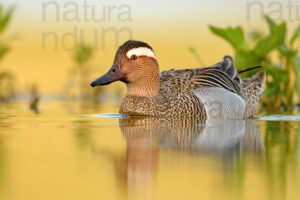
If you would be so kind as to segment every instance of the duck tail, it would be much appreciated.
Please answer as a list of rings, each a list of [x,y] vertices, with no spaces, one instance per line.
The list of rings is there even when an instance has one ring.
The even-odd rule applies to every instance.
[[[266,80],[266,72],[263,70],[259,72],[254,75],[250,78],[253,82],[255,82],[259,83],[262,88]]]
[[[241,85],[242,81],[241,77],[239,76],[239,72],[236,68],[233,61],[232,57],[227,55],[228,56],[224,56],[223,60],[219,63],[216,64],[219,69],[230,77],[237,85]]]
[[[253,77],[243,79],[243,81],[241,89],[241,96],[245,99],[246,103],[246,107],[245,118],[249,118],[254,116],[255,112],[257,109],[259,102],[259,100],[263,92],[264,88],[264,84],[266,80],[266,73],[263,69],[263,71],[261,71],[252,76]]]

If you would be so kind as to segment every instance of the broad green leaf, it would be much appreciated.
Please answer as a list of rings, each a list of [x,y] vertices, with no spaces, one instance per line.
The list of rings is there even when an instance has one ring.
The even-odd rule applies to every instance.
[[[282,37],[280,32],[276,32],[279,34],[274,33],[266,37],[261,40],[255,45],[254,49],[253,49],[255,53],[259,55],[264,57],[265,56],[280,45],[281,43],[282,45]]]
[[[246,41],[245,41],[243,29],[239,26],[234,28],[230,27],[224,29],[222,28],[218,28],[213,26],[209,26],[209,27],[212,32],[213,33],[221,37],[226,40],[232,45],[235,50],[246,50],[247,48]]]
[[[274,34],[277,35],[279,41],[281,41],[281,43],[284,43],[286,34],[286,22],[282,22],[281,24],[276,24],[270,17],[266,16],[265,17],[265,18],[267,22],[270,32],[270,35]]]
[[[258,66],[256,65],[261,65],[262,59],[263,58],[257,55],[252,51],[236,51],[235,55],[235,59],[234,60],[236,65],[238,69],[244,69],[249,67]]]
[[[270,30],[270,34],[264,38],[257,42],[256,46],[254,48],[254,52],[259,55],[264,57],[265,56],[270,52],[281,45],[284,44],[286,33],[286,23],[284,22],[278,25],[274,22],[268,17],[266,15],[266,20],[269,26]]]
[[[287,28],[286,22],[282,22],[284,23],[279,24],[276,29],[276,30],[273,31],[272,34],[275,34],[278,39],[279,40],[281,44],[285,43],[286,32]]]
[[[297,55],[297,51],[287,47],[286,45],[280,45],[278,48],[278,50],[281,56],[282,56],[287,60],[291,60]]]
[[[269,27],[271,33],[274,33],[272,32],[276,31],[278,25],[268,16],[265,16],[265,20],[266,20]]]
[[[248,33],[250,39],[253,41],[257,41],[261,39],[262,39],[263,35],[263,32],[259,30],[254,30],[250,32],[249,31],[249,35]]]
[[[300,25],[298,25],[293,34],[289,42],[291,46],[292,45],[293,45],[295,40],[299,37],[300,33]]]
[[[266,16],[265,17],[265,18],[269,27],[271,35],[272,34],[276,34],[278,38],[281,38],[278,40],[282,41],[283,44],[285,39],[286,33],[286,22],[282,22],[281,24],[276,24],[270,17]]]

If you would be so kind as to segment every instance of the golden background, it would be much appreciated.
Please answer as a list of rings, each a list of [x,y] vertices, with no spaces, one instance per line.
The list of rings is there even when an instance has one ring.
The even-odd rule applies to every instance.
[[[62,48],[61,44],[58,45],[58,50],[54,49],[54,44],[50,35],[46,40],[46,48],[43,50],[43,33],[54,32],[57,36],[60,43],[64,33],[74,32],[74,28],[82,29],[85,35],[83,40],[87,43],[94,44],[94,31],[113,27],[119,29],[123,27],[129,27],[132,32],[132,39],[145,41],[153,47],[162,70],[173,68],[193,68],[198,66],[198,62],[188,50],[190,46],[195,47],[205,65],[211,65],[221,60],[224,55],[232,55],[233,51],[228,43],[210,33],[207,25],[212,25],[222,27],[242,25],[246,31],[259,28],[266,29],[262,14],[269,14],[274,18],[288,20],[288,25],[294,27],[297,23],[296,9],[300,4],[293,0],[295,10],[292,14],[293,20],[289,20],[290,12],[284,6],[281,11],[276,11],[276,5],[270,7],[271,1],[249,1],[241,0],[219,1],[215,0],[207,1],[157,1],[144,1],[130,0],[120,1],[116,0],[110,1],[86,1],[90,6],[94,6],[96,17],[107,16],[101,23],[93,20],[86,21],[84,17],[83,1],[53,1],[58,6],[59,12],[50,4],[43,13],[43,4],[51,1],[37,1],[12,0],[0,2],[6,6],[15,6],[16,10],[8,34],[14,34],[17,39],[13,42],[11,51],[0,64],[1,68],[8,69],[15,74],[19,92],[26,92],[32,83],[38,85],[40,92],[45,94],[60,94],[69,76],[70,70],[74,64],[72,60],[72,52]],[[99,34],[98,49],[91,60],[92,72],[91,80],[103,74],[111,66],[116,49],[113,33],[108,33],[105,41],[106,47],[101,50],[101,34]],[[126,10],[118,8],[124,4],[130,7],[130,20],[121,21],[118,17],[121,11]],[[64,15],[72,19],[72,13],[67,13],[74,8],[74,3],[78,8],[78,20],[65,21]],[[130,37],[125,33],[120,35],[120,45]],[[71,47],[72,41],[69,36],[64,39],[66,46]],[[116,6],[109,16],[108,12],[109,6]],[[56,14],[60,15],[60,20],[56,22]],[[91,9],[87,13],[91,18]],[[43,21],[43,14],[47,15]],[[107,19],[110,15],[111,20]]]

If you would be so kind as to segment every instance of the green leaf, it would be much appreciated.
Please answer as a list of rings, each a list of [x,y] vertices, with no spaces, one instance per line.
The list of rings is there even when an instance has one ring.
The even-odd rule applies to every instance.
[[[286,29],[281,29],[277,32],[273,33],[262,39],[255,45],[254,49],[253,49],[255,53],[259,55],[264,57],[265,56],[270,52],[276,48],[283,43],[284,39],[282,39],[286,36],[283,36],[283,31]]]
[[[242,69],[259,65],[261,65],[263,58],[259,56],[252,51],[236,51],[235,55],[235,59],[234,60],[236,65],[238,69]]]
[[[235,50],[247,50],[247,48],[246,41],[245,41],[243,29],[239,26],[234,28],[230,27],[224,29],[222,28],[218,28],[213,26],[209,26],[210,29],[214,34],[219,36],[228,41],[232,46]]]
[[[196,48],[192,46],[188,48],[189,51],[194,54],[195,52],[196,54]]]
[[[280,24],[276,24],[270,17],[266,16],[265,18],[269,27],[270,31],[270,34],[259,41],[257,43],[254,48],[255,53],[259,55],[264,57],[270,52],[276,48],[280,45],[283,45],[285,41],[286,31],[286,23],[284,22]]]
[[[283,44],[285,39],[286,33],[286,22],[282,22],[281,24],[276,24],[270,17],[266,16],[265,17],[265,18],[269,27],[271,35],[272,34],[276,34],[278,38],[279,37],[282,42]]]
[[[280,85],[281,83],[285,83],[283,84],[286,85],[288,84],[288,74],[287,70],[284,70],[279,67],[277,67],[274,65],[266,65],[268,66],[264,66],[264,71],[265,69],[267,75],[272,77],[272,81],[269,81],[267,80],[266,88],[263,94],[270,102],[275,102],[276,99],[278,95],[285,97],[287,96],[287,91],[285,88],[281,88]]]
[[[269,27],[271,34],[272,32],[273,34],[274,30],[275,32],[278,26],[269,16],[265,16],[265,20],[266,20]]]
[[[9,9],[9,10],[5,12],[1,11],[0,20],[0,34],[4,34],[3,33],[9,24],[11,20],[14,9],[12,8]]]
[[[74,61],[80,65],[82,65],[88,61],[92,56],[93,52],[93,48],[91,46],[84,44],[80,44],[76,49],[73,55],[73,59],[76,60]]]
[[[278,50],[281,56],[283,56],[286,60],[290,60],[294,58],[297,54],[297,51],[287,47],[286,45],[280,45],[278,48]]]
[[[298,25],[293,34],[289,42],[291,46],[292,45],[293,45],[295,40],[299,37],[300,33],[300,25]]]
[[[275,37],[271,35],[261,40],[255,45],[254,49],[255,53],[261,56],[266,56],[267,54],[278,46],[278,39]]]
[[[275,30],[271,33],[276,35],[276,37],[278,37],[278,42],[279,40],[281,44],[285,43],[285,40],[287,28],[286,22],[282,22],[284,23],[279,24],[276,29],[277,30]]]
[[[250,32],[249,31],[249,35],[248,33],[250,39],[253,41],[257,41],[261,39],[262,39],[263,35],[263,32],[259,30],[254,30]]]

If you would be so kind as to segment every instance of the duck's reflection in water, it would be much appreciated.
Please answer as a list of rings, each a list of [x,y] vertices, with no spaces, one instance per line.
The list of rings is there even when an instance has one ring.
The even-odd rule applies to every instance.
[[[149,147],[154,148],[169,148],[191,153],[209,153],[226,155],[238,152],[247,151],[259,153],[263,151],[263,142],[258,130],[256,119],[242,120],[227,120],[209,121],[205,124],[199,120],[166,119],[160,118],[129,118],[127,119],[120,119],[120,127],[122,132],[126,138],[127,142],[127,150],[128,156],[137,151],[131,151]]]
[[[191,120],[154,118],[138,118],[120,119],[120,129],[126,138],[127,146],[126,157],[120,162],[116,164],[117,170],[126,183],[129,194],[141,195],[146,196],[147,191],[151,191],[158,169],[160,151],[165,150],[171,150],[188,155],[199,156],[213,156],[221,158],[222,164],[224,161],[224,168],[228,173],[234,169],[233,160],[236,156],[240,157],[244,153],[253,153],[262,155],[263,149],[263,142],[257,126],[257,122],[255,119],[247,120],[225,120],[211,121],[204,123],[198,119]]]

